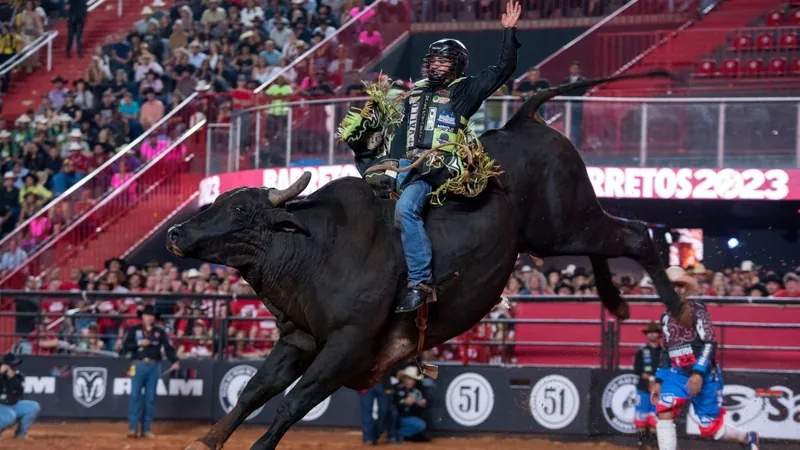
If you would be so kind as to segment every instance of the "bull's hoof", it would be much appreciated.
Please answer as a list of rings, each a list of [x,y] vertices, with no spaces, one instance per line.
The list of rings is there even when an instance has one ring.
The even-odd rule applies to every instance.
[[[691,308],[687,302],[683,302],[679,313],[676,320],[680,326],[692,329],[694,327],[693,314]]]
[[[185,450],[213,450],[205,444],[199,440],[198,440],[196,441],[195,441],[187,447],[186,446]]]
[[[630,319],[630,307],[628,302],[622,299],[613,312],[614,316],[623,321]]]

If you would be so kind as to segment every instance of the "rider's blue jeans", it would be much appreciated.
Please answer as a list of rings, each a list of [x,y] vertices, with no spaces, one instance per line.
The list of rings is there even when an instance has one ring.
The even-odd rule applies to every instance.
[[[408,269],[408,288],[424,283],[432,283],[432,246],[424,226],[422,215],[425,205],[429,200],[428,194],[432,192],[432,187],[426,181],[418,180],[406,186],[396,204],[395,213],[395,225],[401,232],[401,239]],[[409,172],[400,172],[397,177],[398,187],[402,184]],[[406,167],[412,163],[409,159],[400,159],[399,164],[400,168]]]

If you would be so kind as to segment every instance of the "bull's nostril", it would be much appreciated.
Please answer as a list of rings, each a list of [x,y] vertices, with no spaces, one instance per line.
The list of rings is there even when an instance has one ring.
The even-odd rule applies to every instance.
[[[168,233],[168,237],[169,241],[174,242],[181,238],[183,234],[183,230],[179,227],[175,226],[170,229]]]

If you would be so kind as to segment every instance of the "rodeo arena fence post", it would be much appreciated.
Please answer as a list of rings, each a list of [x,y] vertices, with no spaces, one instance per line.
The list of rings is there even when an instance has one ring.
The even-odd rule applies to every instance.
[[[632,434],[637,378],[629,369],[635,349],[644,343],[640,329],[663,312],[663,307],[654,296],[629,296],[634,317],[649,318],[619,322],[604,311],[596,296],[511,296],[517,318],[490,315],[480,326],[491,326],[491,335],[476,340],[470,332],[441,346],[481,352],[480,348],[493,348],[490,363],[431,361],[442,365],[438,380],[426,380],[430,388],[428,422],[434,432],[506,433],[590,436]],[[158,382],[155,419],[216,421],[231,409],[263,357],[245,358],[232,351],[243,338],[228,332],[239,322],[257,322],[266,329],[274,328],[274,318],[266,314],[236,318],[228,314],[230,302],[258,299],[232,295],[154,293],[68,292],[0,290],[4,305],[14,304],[14,312],[0,308],[0,342],[25,356],[25,396],[40,403],[44,419],[126,419],[130,387],[127,359],[118,355],[117,333],[90,335],[74,333],[73,323],[80,321],[120,323],[134,316],[104,314],[96,306],[107,300],[149,302],[158,299],[157,310],[172,311],[179,301],[191,306],[194,315],[161,315],[159,319],[174,336],[179,321],[202,320],[212,328],[211,341],[202,357],[183,357],[180,372],[164,374]],[[725,370],[725,406],[732,422],[759,431],[764,438],[800,442],[800,320],[796,320],[800,299],[729,297],[700,297],[713,313],[719,343],[718,360]],[[300,424],[323,427],[359,427],[357,392],[343,388],[312,409]],[[249,416],[247,423],[270,423],[280,402],[280,395]],[[40,304],[51,300],[78,306],[57,315],[43,313]],[[679,426],[685,436],[698,436],[699,431],[691,411]],[[248,338],[255,347],[267,350],[275,338],[269,333]],[[754,333],[766,345],[752,345]],[[181,343],[199,338],[181,336]]]

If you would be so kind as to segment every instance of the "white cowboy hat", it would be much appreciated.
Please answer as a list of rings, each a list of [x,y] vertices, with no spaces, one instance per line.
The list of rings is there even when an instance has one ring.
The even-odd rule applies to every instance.
[[[749,272],[754,270],[754,265],[753,261],[750,260],[746,260],[742,262],[740,266],[740,270],[745,272]]]
[[[6,130],[2,130],[1,132],[0,130],[0,138],[7,138],[11,137],[11,133],[10,132]]]
[[[69,137],[76,138],[81,138],[82,136],[82,134],[80,130],[76,128],[74,128],[70,131],[69,136]]]
[[[12,172],[14,171],[6,171],[4,175],[4,179],[15,179],[18,177]]]
[[[200,276],[200,272],[197,269],[193,268],[188,271],[188,278],[195,278]]]
[[[141,15],[146,16],[144,15],[148,15],[148,16],[153,14],[153,11],[151,7],[149,6],[144,6],[141,12]]]
[[[31,122],[31,118],[28,115],[24,114],[20,116],[16,119],[17,124],[18,123],[29,123]]]
[[[406,377],[419,381],[423,378],[419,371],[417,367],[412,365],[407,367],[404,369],[398,372],[397,377],[402,380],[405,376]]]
[[[166,6],[166,3],[162,0],[155,0],[152,5],[154,7],[162,7]]]
[[[654,286],[652,280],[649,276],[644,276],[641,280],[639,284],[639,287],[644,288],[654,288]]]
[[[58,116],[58,120],[62,122],[71,122],[74,120],[73,119],[70,115],[66,113],[62,113],[62,114]]]

